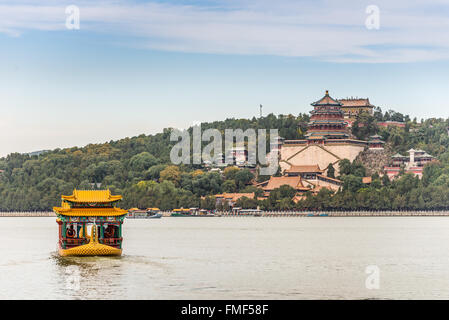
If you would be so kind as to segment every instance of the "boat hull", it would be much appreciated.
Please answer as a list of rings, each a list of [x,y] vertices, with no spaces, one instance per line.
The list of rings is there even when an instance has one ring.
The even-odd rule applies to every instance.
[[[139,216],[127,216],[127,219],[157,219],[162,217],[163,215],[160,213],[155,214],[142,216],[138,215]]]
[[[199,215],[185,214],[173,213],[169,216],[174,217],[214,217],[217,215]]]
[[[158,213],[147,217],[147,219],[157,219],[162,217],[162,214],[160,213]]]
[[[59,255],[62,256],[120,256],[122,253],[122,249],[115,248],[110,246],[98,243],[88,243],[88,244],[75,247],[67,249],[59,248]]]

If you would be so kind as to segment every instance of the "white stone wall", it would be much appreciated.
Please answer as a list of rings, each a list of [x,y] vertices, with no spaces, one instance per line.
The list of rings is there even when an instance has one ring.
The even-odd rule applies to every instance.
[[[337,174],[338,174],[338,162],[343,159],[348,159],[352,162],[356,158],[359,153],[363,151],[365,147],[362,145],[358,145],[347,143],[348,144],[334,145],[330,145],[319,146],[315,145],[305,146],[292,146],[286,145],[282,146],[280,154],[281,154],[281,160],[280,164],[282,172],[283,171],[293,165],[314,165],[318,164],[321,169],[326,169],[331,162],[333,164]]]

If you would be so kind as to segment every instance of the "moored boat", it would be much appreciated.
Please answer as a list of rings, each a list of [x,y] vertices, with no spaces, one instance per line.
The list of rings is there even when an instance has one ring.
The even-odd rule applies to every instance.
[[[160,218],[162,217],[162,213],[160,213],[160,209],[158,208],[147,208],[146,210],[142,210],[137,208],[133,208],[128,210],[128,213],[127,218],[144,219],[153,219]]]
[[[53,209],[57,216],[57,222],[59,226],[59,239],[58,243],[59,253],[62,256],[96,256],[113,255],[117,256],[122,254],[122,225],[127,211],[116,207],[115,204],[123,198],[119,195],[111,195],[110,190],[75,190],[71,196],[61,196],[62,200],[61,207],[54,207]]]
[[[189,209],[179,208],[181,209],[175,209],[171,212],[170,216],[173,217],[187,217],[192,216],[192,211]]]
[[[195,208],[183,209],[185,208],[181,208],[179,209],[175,209],[171,212],[170,216],[173,217],[213,217],[216,215],[215,214],[209,211],[204,209]]]
[[[161,213],[159,208],[148,208],[147,211],[147,218],[150,219],[155,219],[160,218],[162,217],[162,213]]]
[[[131,208],[133,209],[129,209],[128,212],[127,218],[131,219],[135,218],[136,219],[140,219],[147,218],[147,210],[144,210],[136,208]]]

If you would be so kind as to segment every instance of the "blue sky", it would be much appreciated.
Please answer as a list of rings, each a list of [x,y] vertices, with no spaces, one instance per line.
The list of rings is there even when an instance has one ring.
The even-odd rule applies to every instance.
[[[447,93],[449,88],[449,4],[443,0],[414,1],[275,1],[129,1],[0,1],[0,91],[2,115],[0,119],[0,155],[61,147],[78,146],[141,134],[156,133],[166,126],[185,128],[198,121],[212,121],[229,117],[246,118],[258,115],[260,103],[264,113],[287,114],[311,111],[310,103],[320,98],[327,88],[335,99],[351,96],[368,97],[372,103],[386,109],[394,109],[418,118],[449,117]],[[72,3],[80,8],[80,30],[68,30],[65,26],[65,7]],[[368,30],[365,25],[367,5],[376,5],[380,10],[379,30]]]

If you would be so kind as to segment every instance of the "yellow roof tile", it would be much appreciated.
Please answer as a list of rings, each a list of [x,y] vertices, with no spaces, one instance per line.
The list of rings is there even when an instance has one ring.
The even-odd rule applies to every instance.
[[[67,201],[80,203],[81,202],[100,202],[100,203],[117,201],[122,199],[122,195],[111,195],[110,190],[76,190],[75,188],[72,195],[68,196],[62,195],[61,198]]]
[[[127,211],[125,210],[113,207],[114,208],[68,208],[64,206],[62,207],[53,207],[54,212],[61,215],[70,216],[119,216],[127,214]]]

